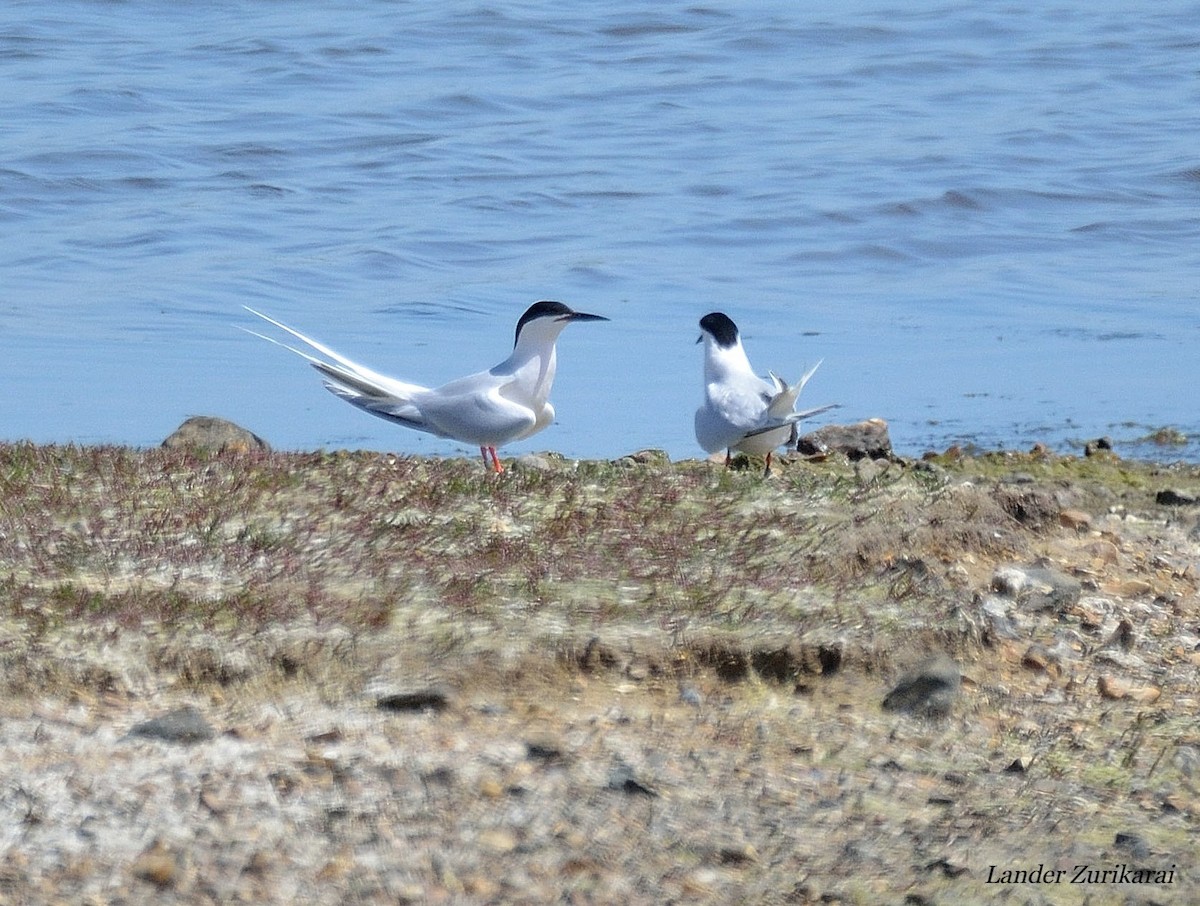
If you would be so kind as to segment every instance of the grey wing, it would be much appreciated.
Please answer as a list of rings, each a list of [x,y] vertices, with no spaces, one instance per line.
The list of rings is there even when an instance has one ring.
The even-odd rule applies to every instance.
[[[503,385],[471,386],[469,378],[424,394],[415,401],[422,417],[434,432],[466,442],[482,445],[501,445],[531,433],[538,421],[537,414],[531,408],[508,399],[501,393]],[[452,387],[456,392],[445,392]]]

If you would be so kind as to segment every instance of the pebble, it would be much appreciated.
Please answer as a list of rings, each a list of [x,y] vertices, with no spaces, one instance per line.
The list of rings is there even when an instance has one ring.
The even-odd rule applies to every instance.
[[[882,707],[888,711],[901,711],[929,716],[943,716],[949,712],[961,689],[961,675],[958,665],[946,655],[940,654],[931,657],[904,675],[883,700]]]
[[[1036,612],[1044,611],[1065,612],[1079,602],[1083,587],[1079,581],[1053,568],[1041,566],[1023,567],[1011,565],[997,568],[992,577],[992,589],[997,592],[1013,599],[1024,608]]]
[[[636,773],[630,765],[618,761],[610,771],[607,784],[607,789],[616,790],[632,795],[642,795],[647,797],[656,798],[659,794],[636,777]]]
[[[1161,696],[1161,690],[1153,686],[1139,686],[1127,681],[1108,675],[1100,675],[1097,684],[1099,693],[1103,698],[1111,700],[1122,700],[1126,699],[1144,704],[1151,704]]]
[[[1198,501],[1197,495],[1190,492],[1174,489],[1164,489],[1157,492],[1155,500],[1157,504],[1168,506],[1188,506],[1195,505]]]
[[[1083,533],[1089,530],[1091,526],[1091,518],[1090,514],[1079,510],[1069,509],[1064,509],[1059,514],[1059,521],[1062,526],[1078,533]]]
[[[128,736],[155,739],[167,742],[189,744],[210,739],[215,736],[215,732],[198,709],[191,705],[187,705],[157,717],[134,725],[129,731]]]
[[[1135,833],[1125,832],[1117,832],[1114,837],[1114,845],[1127,852],[1136,859],[1143,860],[1148,858],[1151,854],[1149,846],[1141,836]]]
[[[151,846],[137,857],[132,866],[134,876],[164,889],[174,885],[178,879],[180,871],[178,859],[165,845],[156,840]]]
[[[420,711],[443,711],[451,705],[451,696],[448,690],[438,685],[417,689],[395,692],[380,696],[375,704],[382,710],[401,712]]]

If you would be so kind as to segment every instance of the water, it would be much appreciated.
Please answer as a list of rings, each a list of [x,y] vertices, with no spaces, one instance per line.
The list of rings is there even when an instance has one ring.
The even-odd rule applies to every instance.
[[[264,3],[11,2],[0,17],[0,438],[155,445],[189,414],[224,415],[285,448],[350,447],[432,454],[474,452],[367,417],[326,393],[303,362],[234,328],[253,325],[242,304],[263,310],[386,372],[432,385],[505,357],[516,318],[536,298],[556,298],[613,320],[569,328],[561,340],[555,426],[509,451],[555,449],[572,456],[607,457],[654,445],[677,457],[698,455],[690,422],[701,393],[697,319],[720,308],[740,323],[753,363],[791,378],[823,358],[801,404],[843,403],[833,421],[887,418],[896,449],[909,455],[958,442],[1017,449],[1039,440],[1066,451],[1107,433],[1124,454],[1200,460],[1200,418],[1189,388],[1200,384],[1196,278],[1200,271],[1200,3],[995,4],[851,3],[834,8],[779,2],[707,5],[497,3]],[[1163,448],[1132,443],[1162,425],[1185,432],[1188,444]]]

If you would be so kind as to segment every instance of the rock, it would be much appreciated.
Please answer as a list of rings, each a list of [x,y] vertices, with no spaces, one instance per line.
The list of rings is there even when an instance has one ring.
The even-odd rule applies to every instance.
[[[1003,773],[1014,774],[1023,774],[1027,772],[1031,762],[1031,758],[1025,754],[1016,758],[1003,769]]]
[[[931,657],[905,674],[883,700],[882,707],[889,711],[901,711],[928,716],[943,716],[948,713],[959,693],[961,685],[961,675],[958,665],[946,655],[941,654]]]
[[[1145,839],[1136,833],[1124,832],[1117,832],[1114,837],[1114,845],[1127,852],[1135,859],[1144,860],[1150,857],[1151,853],[1150,848]]]
[[[400,712],[421,711],[444,711],[451,705],[451,696],[448,690],[439,685],[390,693],[380,696],[375,703],[380,710]]]
[[[160,888],[165,889],[175,885],[181,872],[178,858],[171,850],[156,839],[151,845],[137,857],[132,866],[134,876],[151,883]]]
[[[526,470],[533,472],[543,472],[552,471],[559,467],[562,463],[555,462],[549,455],[534,453],[525,453],[510,461],[510,467],[516,471]]]
[[[1082,585],[1078,580],[1050,567],[1028,567],[1006,566],[997,569],[992,576],[992,590],[1013,599],[1024,608],[1033,611],[1053,611],[1059,613],[1065,612],[1077,604],[1082,592]]]
[[[1091,523],[1091,518],[1090,514],[1079,510],[1071,509],[1063,509],[1058,516],[1060,525],[1077,533],[1085,533],[1090,529]]]
[[[980,602],[980,609],[988,634],[1000,638],[1016,639],[1020,637],[1020,630],[1010,614],[1008,605],[1001,599],[993,596],[989,596]]]
[[[551,738],[538,738],[531,740],[527,740],[525,744],[527,759],[548,763],[561,762],[565,757],[565,752],[561,742]]]
[[[493,853],[504,854],[509,853],[516,849],[519,842],[515,834],[510,830],[499,828],[492,828],[480,832],[477,838],[477,843],[483,848]]]
[[[1132,598],[1148,596],[1154,593],[1154,584],[1146,578],[1134,577],[1106,585],[1105,589],[1117,596],[1123,598]]]
[[[632,795],[641,795],[654,798],[660,795],[637,778],[632,766],[618,760],[610,771],[607,785],[607,789],[620,791]]]
[[[615,461],[617,464],[628,465],[654,465],[665,466],[670,464],[669,455],[664,451],[659,449],[647,448],[622,457]],[[724,455],[722,452],[719,456],[720,461],[724,463]]]
[[[1164,489],[1157,492],[1155,502],[1160,505],[1171,506],[1191,506],[1197,504],[1199,498],[1194,493],[1176,489]]]
[[[994,493],[994,499],[1005,511],[1020,523],[1035,529],[1044,529],[1061,522],[1061,506],[1053,494],[1043,490],[1015,485],[1001,485]]]
[[[1090,441],[1085,444],[1085,456],[1089,457],[1101,454],[1110,455],[1115,455],[1112,439],[1108,437],[1103,437]]]
[[[680,701],[695,708],[700,708],[703,704],[704,699],[702,694],[695,686],[689,683],[681,683],[679,687],[679,693]]]
[[[713,846],[706,860],[720,865],[738,867],[744,867],[758,862],[760,858],[758,852],[752,844],[738,841]]]
[[[1104,643],[1102,647],[1106,647],[1116,645],[1127,651],[1131,650],[1134,646],[1136,642],[1136,638],[1132,624],[1128,619],[1121,619],[1116,628],[1110,636]]]
[[[1161,690],[1153,686],[1138,686],[1124,680],[1108,675],[1101,675],[1098,680],[1097,685],[1101,697],[1111,700],[1121,700],[1126,699],[1143,704],[1151,704],[1161,696]]]
[[[168,712],[161,716],[137,724],[130,729],[128,736],[155,739],[162,741],[189,744],[210,739],[215,736],[215,732],[196,707],[189,705]]]
[[[1027,648],[1022,658],[1021,665],[1026,668],[1037,671],[1048,671],[1055,660],[1051,653],[1043,645],[1035,643]]]
[[[839,451],[853,461],[865,458],[878,459],[889,459],[893,455],[887,422],[876,417],[854,424],[848,425],[828,425],[800,437],[797,442],[796,451],[806,455],[816,455]]]
[[[192,448],[224,453],[244,453],[252,451],[268,452],[270,448],[266,442],[251,432],[229,421],[220,418],[205,416],[193,416],[184,421],[179,428],[163,441],[162,447],[169,449]]]

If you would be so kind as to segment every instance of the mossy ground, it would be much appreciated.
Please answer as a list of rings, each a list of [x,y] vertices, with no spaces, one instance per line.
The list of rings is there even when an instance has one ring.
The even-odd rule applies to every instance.
[[[532,456],[494,477],[473,460],[429,460],[363,453],[209,455],[195,451],[3,444],[0,448],[0,662],[5,696],[1,809],[12,827],[0,873],[0,903],[56,897],[129,902],[151,890],[165,902],[667,902],[1138,902],[1186,902],[1196,894],[1199,608],[1194,510],[1155,504],[1157,490],[1200,488],[1194,468],[1032,454],[987,454],[917,463],[781,462],[773,476],[701,462],[573,462]],[[1083,582],[1087,607],[1023,617],[1016,635],[996,634],[982,608],[998,565],[1047,563]],[[882,712],[878,704],[900,671],[930,651],[946,651],[963,667],[964,689],[949,718],[933,721]],[[989,868],[1089,863],[1177,867],[1169,885],[987,885]],[[184,701],[199,704],[224,735],[185,751],[120,738],[132,723]],[[376,708],[379,693],[427,683],[452,690],[448,711],[399,717]],[[136,759],[138,779],[123,782],[105,766]],[[1136,853],[1116,846],[1118,832],[1140,841]],[[1127,645],[1108,644],[1123,620]]]

